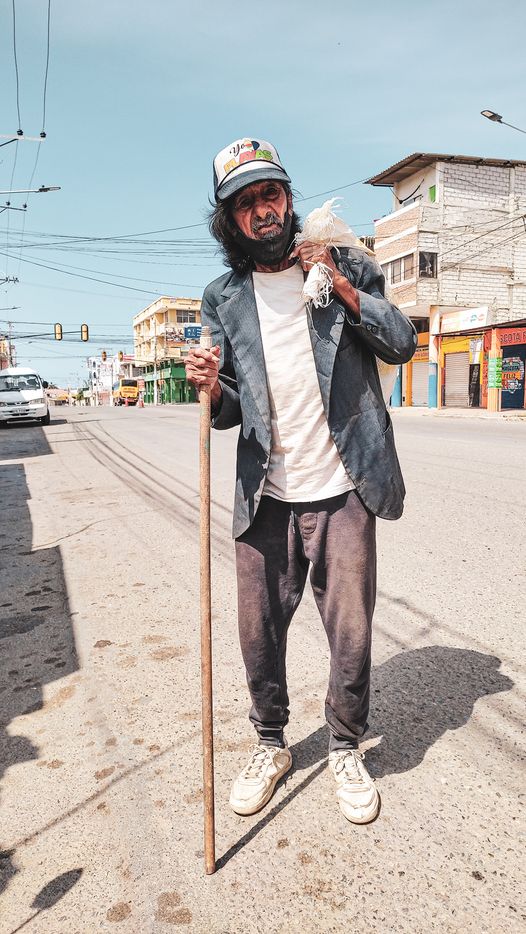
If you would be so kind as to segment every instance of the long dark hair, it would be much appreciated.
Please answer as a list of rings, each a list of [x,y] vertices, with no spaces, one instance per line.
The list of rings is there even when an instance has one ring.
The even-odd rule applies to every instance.
[[[219,244],[221,253],[225,264],[238,274],[242,275],[254,268],[254,262],[251,257],[246,254],[240,246],[235,237],[235,223],[232,217],[233,197],[223,201],[211,202],[212,208],[208,216],[208,222],[210,233]],[[301,222],[299,216],[293,211],[291,229],[291,240],[301,229]],[[292,193],[288,183],[281,182],[287,196]]]

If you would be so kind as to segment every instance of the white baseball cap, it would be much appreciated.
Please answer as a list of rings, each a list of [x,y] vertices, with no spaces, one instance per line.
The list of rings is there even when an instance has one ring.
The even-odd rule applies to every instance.
[[[225,200],[242,188],[254,182],[270,179],[276,179],[287,183],[291,182],[282,165],[277,151],[271,143],[257,138],[243,138],[235,141],[218,153],[214,160],[214,191],[216,199],[220,201]]]

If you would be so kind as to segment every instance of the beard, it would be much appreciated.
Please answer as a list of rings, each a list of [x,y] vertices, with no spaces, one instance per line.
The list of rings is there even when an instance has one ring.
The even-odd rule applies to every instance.
[[[260,265],[270,266],[279,265],[285,257],[292,243],[291,231],[292,225],[292,213],[287,210],[283,222],[274,214],[268,215],[262,223],[252,225],[255,235],[260,228],[274,224],[281,228],[277,233],[270,231],[258,239],[244,235],[238,228],[235,232],[235,237],[238,244],[249,257],[256,263]]]

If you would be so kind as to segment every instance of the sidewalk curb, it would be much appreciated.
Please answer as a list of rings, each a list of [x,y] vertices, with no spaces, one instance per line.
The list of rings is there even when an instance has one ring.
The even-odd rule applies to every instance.
[[[511,410],[508,412],[489,412],[482,410],[466,409],[429,409],[425,407],[415,407],[408,406],[404,407],[390,407],[390,413],[396,415],[400,414],[404,416],[410,413],[419,417],[452,418],[467,418],[489,420],[518,421],[526,421],[526,410]]]

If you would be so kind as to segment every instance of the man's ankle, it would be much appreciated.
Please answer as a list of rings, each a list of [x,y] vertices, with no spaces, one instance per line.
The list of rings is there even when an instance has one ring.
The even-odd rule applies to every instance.
[[[262,734],[258,733],[258,744],[260,745],[277,747],[278,748],[285,748],[286,744],[285,739],[283,732],[277,734]]]

